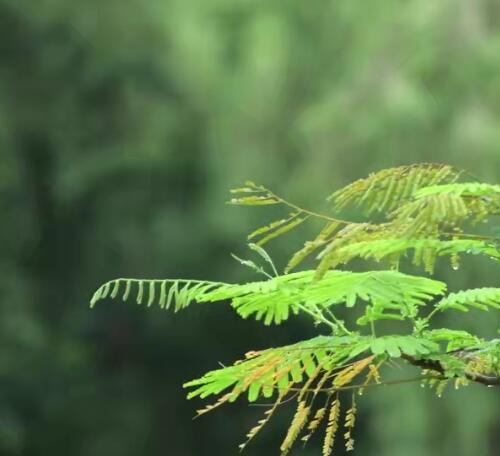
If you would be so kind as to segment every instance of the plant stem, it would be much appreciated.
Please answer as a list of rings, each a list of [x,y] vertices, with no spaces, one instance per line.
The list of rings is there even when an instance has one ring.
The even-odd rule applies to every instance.
[[[342,320],[338,319],[330,309],[326,308],[324,309],[332,319],[343,331],[346,335],[350,335],[353,333],[347,329],[344,324]]]
[[[347,336],[351,333],[341,324],[338,324],[326,318],[319,308],[317,306],[313,306],[313,310],[309,309],[306,305],[299,304],[298,306],[301,310],[310,315],[317,321],[319,321],[327,325],[331,328],[333,333],[337,333],[340,328]]]
[[[336,223],[346,225],[357,225],[364,224],[367,222],[354,222],[329,216],[325,214],[309,210],[287,200],[268,189],[264,187],[262,187],[268,194],[284,205],[290,208],[317,218]],[[496,236],[478,235],[476,234],[460,233],[441,232],[442,235],[451,236],[458,238],[468,238],[489,241],[498,241],[500,238]],[[370,225],[377,226],[377,225],[370,224]]]

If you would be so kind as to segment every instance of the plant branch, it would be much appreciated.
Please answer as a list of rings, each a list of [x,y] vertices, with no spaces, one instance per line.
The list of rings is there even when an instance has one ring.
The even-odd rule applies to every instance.
[[[266,188],[264,188],[267,193],[281,203],[286,206],[297,211],[310,215],[314,217],[318,218],[332,222],[335,222],[339,224],[351,225],[361,224],[358,222],[353,222],[333,217],[317,212],[306,209],[288,201],[283,198],[270,190]]]
[[[436,360],[420,359],[414,357],[410,355],[402,353],[401,358],[403,359],[413,366],[419,367],[423,369],[429,369],[443,374],[445,373],[445,369],[441,362]],[[483,384],[487,386],[500,386],[500,377],[486,375],[478,373],[472,372],[466,372],[465,376],[468,380]]]
[[[315,321],[318,321],[323,323],[330,327],[335,334],[336,329],[337,329],[335,324],[331,321],[329,320],[321,313],[316,312],[311,310],[305,306],[299,303],[298,307],[303,311],[313,317]]]
[[[357,225],[364,224],[367,222],[354,222],[338,218],[332,217],[328,215],[307,209],[300,206],[287,200],[265,187],[262,187],[268,194],[282,204],[290,208],[308,215],[328,221],[344,225]],[[452,236],[456,238],[466,238],[490,241],[499,241],[500,237],[494,236],[481,235],[464,233],[441,232],[442,235],[447,236]],[[369,225],[378,226],[378,225],[369,223]]]
[[[324,315],[321,311],[317,306],[313,306],[313,310],[309,309],[306,305],[299,304],[298,307],[303,311],[311,316],[317,321],[321,322],[327,325],[331,328],[333,333],[337,333],[339,329],[345,334],[347,335],[351,334],[339,320],[335,319],[335,322],[328,319]]]

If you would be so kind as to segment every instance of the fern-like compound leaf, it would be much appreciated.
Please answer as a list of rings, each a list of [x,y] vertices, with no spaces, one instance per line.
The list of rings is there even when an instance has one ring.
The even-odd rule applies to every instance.
[[[121,296],[124,301],[128,300],[131,293],[135,293],[137,303],[150,305],[157,303],[161,308],[170,309],[173,305],[176,311],[180,310],[195,301],[202,302],[205,296],[215,289],[231,285],[218,282],[205,281],[168,279],[164,280],[132,279],[120,278],[106,283],[97,289],[92,298],[90,303],[93,308],[98,302],[107,298],[113,299]]]
[[[436,234],[445,229],[457,227],[467,221],[477,223],[484,220],[490,215],[498,213],[500,206],[496,200],[485,198],[468,198],[454,192],[445,192],[432,194],[414,200],[400,206],[389,215],[394,225],[405,227],[401,234],[407,237],[423,237]]]
[[[466,312],[473,308],[486,311],[490,309],[500,309],[500,288],[478,288],[461,291],[456,293],[451,293],[447,296],[437,303],[436,307],[439,311],[443,311],[451,309]]]
[[[332,453],[336,434],[339,426],[340,408],[340,401],[337,396],[332,403],[329,414],[327,428],[325,434],[325,438],[323,444],[323,456],[330,456]]]
[[[262,396],[266,397],[265,391],[271,392],[270,397],[276,393],[283,394],[293,387],[301,388],[304,381],[307,390],[314,390],[313,386],[307,386],[307,379],[313,377],[318,378],[317,367],[329,373],[333,368],[338,369],[354,358],[352,354],[358,346],[362,344],[366,352],[369,347],[366,340],[349,337],[320,336],[291,345],[247,354],[247,358],[230,366],[212,371],[200,378],[187,383],[183,386],[195,389],[188,394],[188,398],[199,397],[203,398],[219,393],[230,388],[231,402],[246,392],[251,402]],[[332,380],[343,372],[340,368],[337,373],[331,376]],[[369,363],[365,363],[361,368],[365,369]]]
[[[285,456],[288,454],[297,438],[307,422],[310,411],[311,410],[309,406],[307,406],[305,401],[300,401],[297,408],[296,412],[286,434],[285,438],[280,447],[281,452],[281,456]]]
[[[495,260],[500,260],[500,250],[494,245],[487,241],[466,239],[444,240],[429,238],[424,239],[386,238],[349,243],[336,251],[335,260],[331,263],[331,267],[347,263],[356,258],[379,261],[385,260],[392,264],[400,262],[402,258],[412,254],[412,263],[416,266],[424,266],[427,272],[432,273],[438,257],[446,256],[450,257],[461,254],[483,255]]]
[[[335,305],[344,303],[348,307],[354,306],[357,301],[372,302],[375,313],[365,322],[388,318],[388,311],[402,319],[416,316],[419,306],[423,306],[427,300],[444,293],[446,287],[444,283],[426,278],[404,274],[396,271],[373,271],[361,273],[346,271],[328,271],[322,280],[316,280],[316,271],[303,271],[271,278],[267,280],[242,284],[227,284],[215,282],[180,280],[149,280],[119,279],[106,283],[97,290],[91,301],[92,306],[102,299],[116,297],[123,291],[123,298],[127,297],[133,289],[137,289],[137,303],[151,305],[156,301],[161,308],[169,309],[173,307],[176,312],[183,309],[194,302],[202,303],[207,302],[230,301],[231,305],[243,319],[251,316],[267,325],[272,323],[279,324],[294,314],[304,311],[312,314]],[[111,288],[113,293],[109,294]]]
[[[358,180],[331,195],[329,199],[335,212],[352,205],[366,214],[380,213],[372,220],[352,221],[306,209],[285,200],[266,188],[249,181],[232,192],[234,205],[281,205],[289,214],[252,232],[249,247],[260,256],[265,268],[253,261],[236,258],[242,264],[265,276],[265,280],[234,284],[208,281],[173,279],[158,280],[118,279],[103,284],[93,295],[91,305],[106,299],[134,300],[138,303],[178,311],[194,303],[227,303],[243,318],[254,318],[266,324],[280,324],[296,313],[312,317],[315,323],[327,325],[331,333],[297,343],[246,354],[245,358],[229,366],[219,368],[185,384],[190,399],[217,396],[215,402],[197,411],[201,415],[245,395],[250,402],[271,400],[265,415],[248,433],[241,450],[260,432],[281,405],[294,400],[297,408],[281,445],[282,456],[287,455],[298,438],[307,443],[315,431],[326,421],[322,455],[331,456],[341,417],[340,392],[347,390],[360,394],[373,386],[388,383],[381,368],[399,361],[417,367],[423,376],[416,379],[433,388],[439,396],[451,382],[458,387],[474,382],[492,386],[500,384],[500,339],[485,339],[462,329],[432,328],[432,317],[441,311],[500,310],[500,288],[478,288],[447,294],[444,282],[400,272],[405,257],[432,274],[437,258],[447,256],[455,270],[463,254],[478,254],[500,261],[500,239],[483,233],[465,233],[479,222],[500,214],[500,186],[478,182],[458,182],[463,172],[447,165],[421,164],[387,169]],[[271,257],[262,245],[291,231],[309,219],[321,219],[324,224],[322,229],[291,256],[284,273],[280,275]],[[387,262],[388,270],[357,272],[338,270],[339,266],[358,258]],[[344,439],[347,451],[354,449],[353,430],[357,409],[354,400],[344,416]],[[379,320],[405,320],[398,333],[386,334],[377,336]],[[291,272],[313,253],[316,257],[317,268]],[[338,317],[338,311],[345,307],[357,313],[348,323]],[[314,402],[321,397],[323,401],[319,406]]]
[[[393,336],[384,336],[373,339],[370,344],[370,348],[373,354],[379,355],[385,353],[394,358],[399,358],[403,352],[409,355],[427,355],[431,353],[439,353],[439,346],[436,342],[424,338],[407,335],[408,336],[391,335]]]
[[[456,181],[460,176],[461,172],[448,165],[431,164],[427,165],[409,166],[386,169],[370,175],[366,178],[360,179],[337,191],[328,198],[333,204],[334,210],[340,210],[350,204],[361,206],[368,215],[375,211],[382,212],[393,209],[403,201],[407,200],[420,188],[441,183],[450,183]]]
[[[446,342],[446,351],[452,351],[458,349],[463,349],[475,347],[484,341],[475,335],[463,330],[455,330],[447,328],[441,328],[437,329],[429,330],[423,333],[423,337],[428,340],[440,343],[441,342]]]
[[[467,183],[459,183],[440,185],[436,185],[422,188],[415,192],[414,197],[418,199],[424,197],[437,194],[446,193],[452,193],[460,196],[477,197],[482,197],[487,196],[493,198],[500,198],[500,185],[496,185],[477,182],[469,182]]]
[[[303,262],[305,258],[306,258],[315,251],[329,242],[337,229],[338,229],[341,223],[334,221],[329,221],[319,233],[316,238],[311,241],[306,241],[303,247],[299,251],[295,252],[289,261],[285,269],[285,273],[289,272]]]

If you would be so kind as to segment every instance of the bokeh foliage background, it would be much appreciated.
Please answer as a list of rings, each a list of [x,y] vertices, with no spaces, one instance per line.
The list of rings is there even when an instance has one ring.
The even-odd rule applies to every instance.
[[[181,383],[212,368],[233,361],[246,351],[298,340],[313,333],[304,321],[295,320],[284,328],[265,328],[251,321],[241,321],[223,306],[196,306],[180,315],[123,304],[105,304],[90,312],[87,305],[91,293],[100,282],[119,276],[205,278],[223,280],[247,280],[253,277],[230,258],[229,252],[245,255],[244,234],[268,218],[268,212],[224,206],[228,189],[246,179],[261,182],[305,204],[321,208],[323,196],[339,186],[379,168],[422,161],[443,162],[466,168],[486,181],[498,182],[500,175],[500,5],[497,0],[373,0],[367,3],[350,0],[85,0],[0,0],[0,203],[2,212],[0,270],[0,454],[8,456],[232,455],[262,410],[239,404],[192,422],[198,404],[185,401]],[[477,386],[436,399],[432,393],[412,385],[381,389],[364,397],[357,432],[357,454],[395,456],[496,454],[500,421],[498,392]],[[474,258],[457,272],[442,264],[439,274],[454,289],[498,283],[498,266]],[[246,451],[248,455],[276,455],[289,410]],[[499,323],[493,314],[487,319],[470,318],[470,328],[489,334]],[[272,252],[278,262],[301,241],[291,236],[289,245],[278,243]],[[304,456],[318,455],[318,441],[303,452]]]

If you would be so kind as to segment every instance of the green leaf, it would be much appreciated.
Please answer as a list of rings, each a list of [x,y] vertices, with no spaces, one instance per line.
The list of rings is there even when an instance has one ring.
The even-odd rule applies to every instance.
[[[457,183],[424,187],[418,190],[414,195],[417,199],[432,195],[444,193],[453,193],[462,196],[500,196],[500,185],[495,185],[476,182],[471,182],[467,183]]]
[[[392,208],[409,199],[418,188],[444,182],[446,183],[453,182],[458,178],[461,172],[447,165],[428,164],[430,165],[414,165],[385,169],[371,174],[366,178],[360,179],[333,193],[328,200],[333,202],[334,210],[340,210],[352,203],[364,208],[366,213],[369,214],[375,211],[381,212]]]
[[[455,350],[459,348],[464,348],[476,346],[482,342],[480,338],[463,330],[455,330],[447,328],[441,328],[423,332],[423,337],[435,342],[439,342],[443,341],[447,342],[446,350],[449,351]]]
[[[451,309],[466,312],[473,308],[486,311],[490,308],[496,309],[500,309],[500,288],[478,288],[461,291],[456,293],[451,293],[436,304],[436,308],[440,311],[445,311]]]
[[[253,402],[262,396],[269,397],[271,391],[278,392],[283,392],[290,388],[301,384],[304,380],[304,373],[309,377],[315,374],[319,365],[326,371],[348,365],[350,354],[360,343],[360,338],[319,336],[314,338],[286,346],[268,349],[257,353],[252,353],[245,359],[230,366],[221,368],[207,373],[202,377],[186,383],[183,387],[192,389],[187,398],[200,397],[202,398],[221,393],[231,387],[234,394],[232,400],[247,392],[249,402]],[[321,359],[316,363],[315,359]]]
[[[287,222],[260,239],[255,243],[260,246],[264,245],[270,241],[282,235],[287,233],[302,223],[309,218],[309,216],[297,217],[295,216],[290,218]]]
[[[388,260],[391,262],[398,261],[413,251],[413,263],[417,266],[423,265],[431,272],[437,257],[465,254],[484,255],[492,259],[500,260],[500,251],[492,244],[484,241],[459,239],[455,240],[419,239],[389,238],[363,241],[350,243],[340,248],[336,252],[336,264],[344,264],[356,258],[361,258],[367,260],[371,259],[377,261]],[[428,260],[424,261],[426,255]],[[429,263],[429,253],[431,257]]]
[[[266,250],[259,245],[251,243],[248,245],[250,249],[258,253],[271,267],[276,276],[277,274],[278,276],[277,270],[270,256],[266,251]]]
[[[411,309],[424,305],[426,301],[444,292],[445,284],[431,279],[403,274],[396,271],[375,271],[360,273],[345,271],[329,271],[321,281],[315,280],[315,271],[304,271],[244,284],[227,284],[215,282],[177,280],[165,280],[161,281],[142,280],[138,281],[138,303],[144,300],[144,288],[148,286],[149,292],[148,304],[158,303],[160,307],[168,309],[174,304],[174,310],[179,311],[194,302],[213,302],[229,300],[240,316],[246,318],[253,316],[267,324],[279,324],[288,319],[290,315],[299,313],[302,305],[315,311],[317,306],[321,309],[344,303],[348,306],[354,306],[358,301],[373,302],[379,313],[377,319],[386,318],[405,318],[413,315]],[[102,286],[94,295],[92,305],[104,298],[111,286],[117,286],[114,280]],[[119,282],[131,283],[132,279],[118,279]],[[160,281],[160,294],[156,292],[156,285]]]
[[[385,353],[392,357],[397,358],[403,353],[410,355],[427,355],[434,352],[439,352],[439,345],[433,341],[424,338],[420,338],[413,336],[404,336],[395,335],[391,336],[384,336],[373,339],[370,346],[372,353],[378,355]]]

